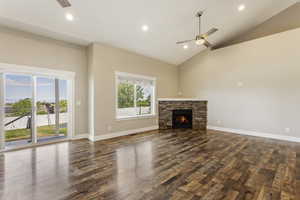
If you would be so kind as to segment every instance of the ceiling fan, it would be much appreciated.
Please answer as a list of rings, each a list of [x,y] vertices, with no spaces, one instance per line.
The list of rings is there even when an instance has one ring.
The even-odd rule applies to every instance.
[[[195,39],[188,40],[182,41],[177,42],[176,44],[183,44],[188,43],[194,41],[198,45],[203,45],[209,48],[213,46],[212,44],[208,42],[207,38],[211,35],[218,31],[218,29],[217,28],[213,28],[211,29],[207,32],[203,34],[201,34],[201,18],[204,12],[202,11],[201,11],[196,14],[197,19],[198,17],[199,19],[199,33],[200,34],[196,35]]]
[[[57,2],[62,6],[60,7],[66,8],[67,7],[71,7],[71,3],[67,0],[57,0]]]

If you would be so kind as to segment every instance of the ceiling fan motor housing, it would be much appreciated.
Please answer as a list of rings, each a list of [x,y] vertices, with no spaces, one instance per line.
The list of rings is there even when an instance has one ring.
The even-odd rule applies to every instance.
[[[201,40],[205,39],[203,36],[199,35],[197,35],[196,38],[196,40]]]
[[[199,11],[198,13],[197,11],[196,17],[201,17],[203,15],[204,11]]]

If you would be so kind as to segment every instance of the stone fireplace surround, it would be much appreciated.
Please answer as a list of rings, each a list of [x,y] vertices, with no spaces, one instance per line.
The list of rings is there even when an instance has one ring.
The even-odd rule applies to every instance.
[[[193,130],[206,131],[207,127],[207,101],[198,99],[158,99],[159,119],[159,129],[162,130],[168,129],[172,129],[172,111],[178,109],[192,109],[193,115]]]

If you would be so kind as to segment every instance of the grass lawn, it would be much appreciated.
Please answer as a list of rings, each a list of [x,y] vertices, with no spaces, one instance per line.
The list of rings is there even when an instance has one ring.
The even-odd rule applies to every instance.
[[[15,130],[11,130],[5,131],[5,140],[8,141],[12,141],[24,139],[29,139],[31,136],[31,130],[29,129],[17,129]],[[43,126],[37,127],[37,133],[38,137],[41,137],[52,136],[56,135],[55,128],[54,124],[50,126]],[[60,128],[60,129],[59,133],[62,134],[67,135],[67,128]]]

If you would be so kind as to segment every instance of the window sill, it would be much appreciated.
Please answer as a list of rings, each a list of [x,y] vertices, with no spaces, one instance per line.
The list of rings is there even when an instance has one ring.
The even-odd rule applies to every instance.
[[[132,120],[145,119],[150,118],[154,118],[157,116],[154,114],[148,114],[150,115],[135,116],[131,116],[117,117],[116,118],[117,121]]]

